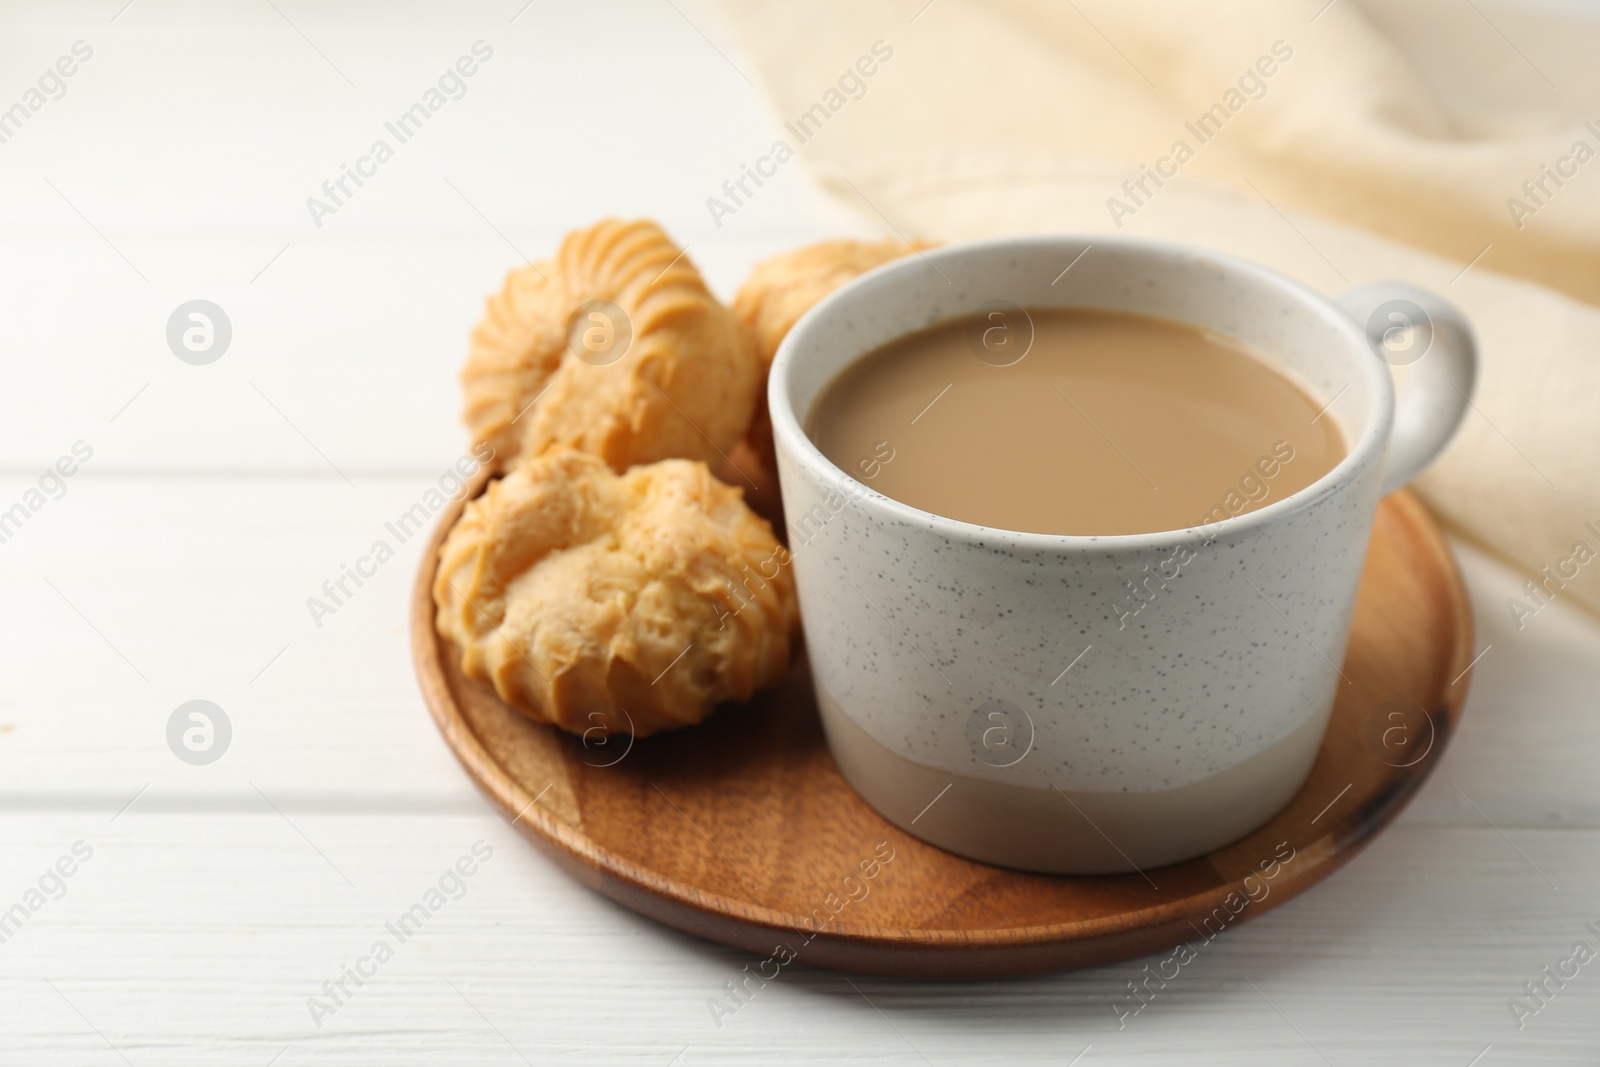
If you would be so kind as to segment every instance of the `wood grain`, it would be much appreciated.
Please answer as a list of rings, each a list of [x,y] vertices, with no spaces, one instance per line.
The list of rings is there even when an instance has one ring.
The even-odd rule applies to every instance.
[[[1024,874],[967,861],[917,841],[882,820],[844,782],[825,747],[803,655],[784,684],[741,709],[727,708],[699,728],[646,740],[579,738],[527,720],[459,670],[459,652],[434,634],[432,591],[434,552],[423,559],[413,598],[412,641],[422,691],[439,727],[465,768],[506,817],[583,884],[666,924],[769,957],[783,946],[805,963],[870,973],[935,978],[993,977],[1106,963],[1219,933],[1293,898],[1343,865],[1397,815],[1436,764],[1457,723],[1469,680],[1473,630],[1465,591],[1440,530],[1409,492],[1386,499],[1377,517],[1344,670],[1353,682],[1339,697],[1322,751],[1305,787],[1283,812],[1254,834],[1203,858],[1141,874],[1077,878]],[[1384,732],[1410,730],[1411,747],[1384,747]],[[1391,706],[1418,709],[1411,721],[1388,719]],[[445,513],[433,542],[436,547],[455,518]]]

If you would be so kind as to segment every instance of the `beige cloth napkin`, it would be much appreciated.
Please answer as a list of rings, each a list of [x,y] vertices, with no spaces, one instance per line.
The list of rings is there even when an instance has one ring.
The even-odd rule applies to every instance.
[[[757,0],[724,8],[784,120],[783,138],[838,196],[881,225],[908,235],[950,240],[1009,233],[1070,230],[1164,237],[1214,247],[1274,266],[1329,294],[1379,278],[1400,278],[1434,289],[1466,310],[1478,332],[1485,364],[1473,411],[1447,454],[1417,484],[1431,506],[1458,529],[1525,568],[1546,590],[1505,609],[1523,625],[1551,597],[1576,599],[1600,610],[1600,514],[1600,63],[1600,23],[1544,11],[1507,11],[1484,0],[1267,4],[1214,0],[912,0],[891,6],[830,0],[796,4]]]

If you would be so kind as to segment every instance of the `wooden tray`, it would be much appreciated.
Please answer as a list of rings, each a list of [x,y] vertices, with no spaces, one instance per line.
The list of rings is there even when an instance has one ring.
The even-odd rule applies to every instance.
[[[1251,836],[1202,858],[1140,874],[1085,877],[1032,875],[974,863],[921,843],[882,820],[844,783],[825,745],[803,656],[782,688],[742,708],[725,708],[699,727],[646,739],[583,740],[526,720],[500,701],[489,686],[463,677],[456,648],[435,635],[431,594],[438,546],[462,507],[447,510],[423,561],[412,603],[412,645],[423,694],[446,741],[489,799],[519,830],[579,881],[634,910],[674,927],[752,952],[752,970],[770,975],[792,962],[872,973],[935,978],[983,978],[1101,964],[1208,938],[1293,898],[1343,865],[1394,818],[1430,773],[1457,724],[1467,689],[1473,637],[1469,604],[1452,556],[1435,522],[1410,493],[1387,497],[1377,516],[1344,671],[1355,684],[1341,691],[1322,750],[1306,787],[1277,818]]]

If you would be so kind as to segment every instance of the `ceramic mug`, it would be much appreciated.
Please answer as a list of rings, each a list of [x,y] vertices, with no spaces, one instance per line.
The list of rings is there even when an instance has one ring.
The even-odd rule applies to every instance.
[[[1371,527],[1380,497],[1414,477],[1444,448],[1466,412],[1478,365],[1471,329],[1458,311],[1430,293],[1399,282],[1372,283],[1331,299],[1263,266],[1178,244],[1093,235],[1014,238],[949,246],[884,265],[828,296],[797,323],[776,354],[768,385],[783,500],[816,695],[831,750],[846,779],[883,816],[915,836],[968,858],[1026,870],[1091,874],[1141,869],[1191,858],[1250,833],[1283,808],[1310,774],[1334,701]],[[1006,531],[935,515],[886,497],[825,458],[802,428],[821,390],[856,358],[912,331],[979,312],[1027,317],[1024,308],[1129,310],[1237,337],[1321,399],[1350,449],[1334,469],[1308,487],[1238,516],[1225,495],[1211,526],[1131,535],[1072,536]],[[1415,363],[1399,405],[1387,364]]]

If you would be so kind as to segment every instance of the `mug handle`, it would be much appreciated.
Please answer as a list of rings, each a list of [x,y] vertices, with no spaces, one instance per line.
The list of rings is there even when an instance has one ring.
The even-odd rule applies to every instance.
[[[1478,346],[1471,325],[1459,309],[1428,290],[1401,281],[1391,280],[1362,284],[1332,298],[1362,327],[1373,353],[1391,366],[1417,364],[1415,373],[1399,397],[1387,454],[1382,493],[1387,495],[1415,478],[1442,452],[1464,420],[1479,372]]]

